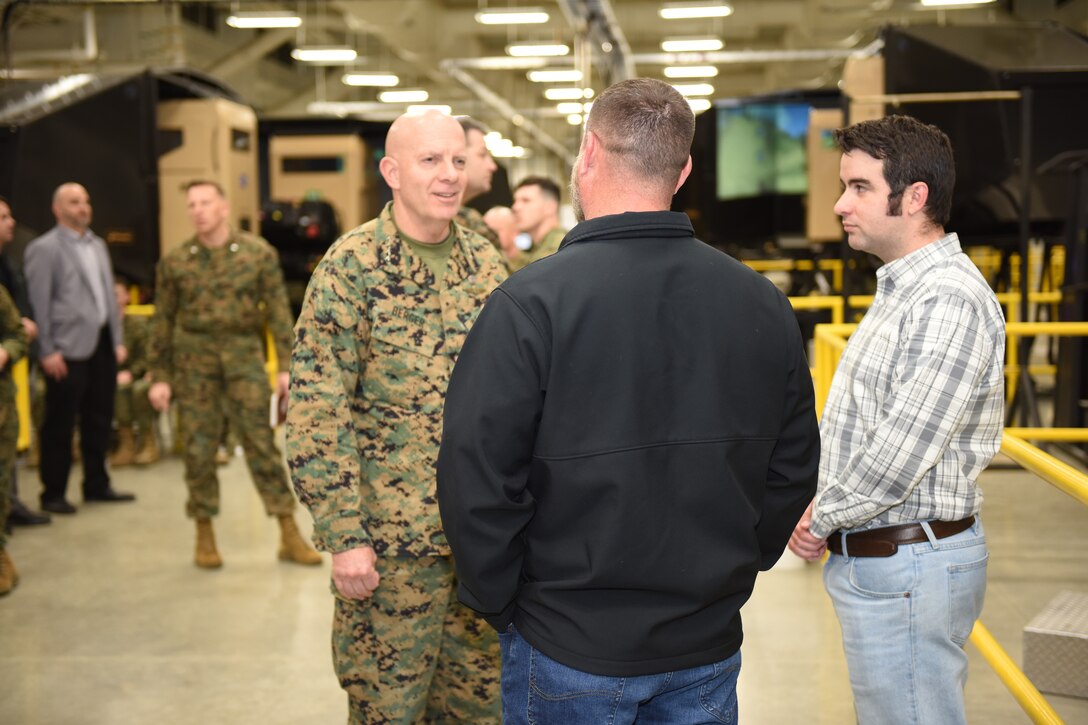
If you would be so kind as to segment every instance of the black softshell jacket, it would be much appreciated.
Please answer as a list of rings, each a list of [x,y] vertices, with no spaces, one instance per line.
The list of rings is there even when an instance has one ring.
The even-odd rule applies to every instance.
[[[502,632],[511,622],[534,647],[567,666],[600,675],[631,676],[691,668],[728,658],[742,645],[740,608],[750,596],[757,572],[773,566],[815,490],[820,448],[812,384],[797,323],[787,299],[765,279],[722,252],[696,240],[686,215],[670,212],[640,212],[601,217],[575,226],[556,254],[527,266],[493,293],[469,335],[454,370],[445,403],[444,431],[438,467],[438,496],[459,579],[459,598]]]

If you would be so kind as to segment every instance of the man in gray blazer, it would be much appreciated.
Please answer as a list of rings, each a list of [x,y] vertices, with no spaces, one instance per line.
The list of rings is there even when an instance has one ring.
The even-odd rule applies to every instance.
[[[93,211],[87,191],[77,183],[64,183],[55,190],[52,209],[58,225],[29,243],[25,255],[25,271],[31,303],[37,317],[40,364],[46,379],[46,403],[41,435],[42,510],[67,515],[77,510],[65,497],[72,461],[72,438],[77,414],[80,421],[84,501],[134,501],[134,495],[113,490],[105,465],[111,427],[117,364],[128,355],[123,344],[120,317],[114,296],[110,258],[104,241],[88,229]]]

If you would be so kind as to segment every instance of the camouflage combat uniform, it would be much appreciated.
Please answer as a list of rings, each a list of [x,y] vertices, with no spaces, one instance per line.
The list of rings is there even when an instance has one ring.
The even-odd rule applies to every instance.
[[[14,471],[19,424],[15,400],[15,387],[12,375],[12,365],[27,354],[28,341],[19,312],[6,289],[0,286],[0,345],[7,351],[9,358],[0,373],[0,550],[6,546],[6,534],[2,523],[6,521],[10,510],[12,475]]]
[[[474,208],[467,206],[462,206],[458,213],[453,220],[457,225],[482,236],[489,240],[496,249],[500,249],[500,241],[497,233],[489,227],[484,221],[482,214]]]
[[[222,248],[210,249],[193,237],[159,261],[149,363],[153,382],[171,383],[183,432],[185,475],[190,494],[185,509],[191,518],[210,518],[219,512],[219,488],[215,459],[225,413],[243,447],[250,472],[269,516],[291,514],[295,504],[269,424],[270,386],[264,367],[266,324],[271,334],[281,366],[290,355],[291,317],[277,253],[264,239],[235,231]]]
[[[128,354],[124,363],[118,365],[118,372],[128,370],[132,376],[132,382],[127,384],[118,384],[115,396],[114,418],[119,426],[135,426],[143,436],[152,431],[154,420],[154,412],[148,399],[149,382],[144,379],[148,369],[148,348],[150,329],[150,320],[146,316],[125,314],[123,318],[123,333]]]
[[[557,227],[549,231],[539,242],[534,244],[528,251],[519,251],[517,255],[508,261],[511,271],[518,271],[532,262],[555,253],[566,235],[567,231]]]
[[[334,662],[342,687],[348,691],[352,722],[383,723],[443,722],[498,723],[500,719],[498,647],[494,630],[457,601],[453,568],[435,497],[435,465],[440,441],[444,396],[452,368],[467,333],[489,294],[507,276],[499,253],[482,238],[458,227],[442,281],[400,238],[388,204],[379,217],[343,236],[331,247],[313,275],[296,329],[287,435],[288,463],[298,497],[314,514],[314,541],[319,549],[335,553],[371,545],[377,554],[381,582],[371,599],[360,601],[337,597],[333,637]]]

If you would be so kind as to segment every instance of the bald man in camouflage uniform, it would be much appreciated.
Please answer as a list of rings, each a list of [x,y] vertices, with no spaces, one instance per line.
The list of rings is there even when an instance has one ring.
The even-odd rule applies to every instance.
[[[229,209],[222,188],[214,182],[194,181],[187,187],[187,210],[198,234],[164,256],[159,262],[149,364],[151,374],[150,401],[157,410],[166,410],[176,388],[184,446],[185,478],[190,492],[185,512],[197,522],[196,565],[211,570],[222,565],[210,520],[219,512],[219,487],[215,458],[225,412],[242,444],[247,464],[268,515],[278,517],[281,530],[279,559],[307,565],[320,565],[321,557],[302,540],[293,517],[295,504],[269,422],[270,387],[264,366],[265,326],[274,340],[278,361],[285,365],[290,356],[291,317],[277,253],[265,240],[229,228]],[[281,370],[276,378],[280,395],[286,395],[289,374]]]
[[[319,549],[332,552],[335,605],[333,655],[337,676],[349,696],[350,723],[500,723],[498,644],[493,630],[457,601],[453,566],[435,498],[435,473],[447,381],[465,337],[490,292],[507,276],[500,256],[487,240],[453,224],[464,182],[464,136],[455,120],[432,113],[400,117],[390,129],[381,170],[394,195],[379,217],[344,235],[330,248],[311,279],[296,330],[287,436],[288,463],[297,493],[314,517],[314,539]]]
[[[11,499],[11,486],[16,452],[19,424],[15,401],[15,388],[12,376],[12,365],[27,354],[28,339],[19,311],[5,288],[0,285],[0,596],[9,593],[17,583],[18,575],[6,548],[6,535],[3,523],[7,520]]]

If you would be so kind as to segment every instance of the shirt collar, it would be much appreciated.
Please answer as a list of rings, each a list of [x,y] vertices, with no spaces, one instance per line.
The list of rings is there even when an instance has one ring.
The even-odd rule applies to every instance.
[[[393,202],[388,202],[379,215],[374,236],[378,246],[378,257],[382,264],[402,277],[412,280],[422,287],[437,287],[435,277],[429,266],[417,255],[413,253],[409,245],[403,240],[392,216]],[[450,254],[444,279],[447,285],[453,285],[466,279],[476,272],[479,266],[477,261],[471,253],[466,230],[454,224],[455,239]]]
[[[953,232],[902,257],[881,266],[876,273],[878,286],[894,289],[911,284],[930,270],[945,260],[962,251],[957,234]]]
[[[62,224],[57,224],[57,228],[62,237],[67,240],[72,242],[89,241],[93,238],[89,228],[81,234]]]
[[[636,238],[693,237],[694,231],[689,218],[684,213],[668,211],[654,211],[650,212],[630,212],[593,218],[578,224],[566,234],[561,246],[589,239],[614,238]]]

